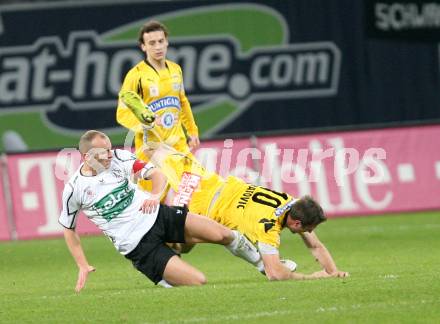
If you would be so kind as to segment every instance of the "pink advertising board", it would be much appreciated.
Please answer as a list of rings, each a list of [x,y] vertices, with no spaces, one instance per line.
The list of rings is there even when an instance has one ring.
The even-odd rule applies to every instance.
[[[7,213],[7,209],[4,191],[3,184],[3,167],[1,163],[0,164],[0,240],[9,240],[10,238],[10,233],[8,224]]]
[[[287,192],[295,196],[310,194],[318,200],[330,217],[376,214],[440,209],[440,151],[438,141],[440,137],[440,126],[424,126],[378,130],[326,133],[311,135],[264,137],[256,139],[233,139],[203,142],[201,147],[194,153],[209,170],[214,170],[225,176],[232,174],[254,183],[279,191]],[[18,238],[23,239],[61,235],[63,228],[58,223],[58,216],[61,209],[61,196],[65,181],[79,165],[78,157],[69,159],[57,152],[9,155],[7,164],[11,189],[13,209]],[[81,214],[77,228],[79,233],[96,234],[100,231]]]
[[[296,196],[310,194],[319,200],[329,216],[347,216],[440,209],[440,145],[437,141],[440,137],[440,126],[426,126],[349,132],[338,132],[309,135],[265,137],[252,140],[230,140],[205,143],[196,155],[207,164],[209,168],[219,170],[222,175],[235,174],[274,190],[287,192]]]
[[[47,152],[49,153],[16,154],[8,156],[8,170],[10,182],[14,217],[17,235],[17,239],[27,239],[39,237],[61,236],[63,232],[63,227],[58,223],[58,219],[61,208],[61,197],[64,186],[63,178],[68,178],[68,174],[65,173],[66,165],[70,169],[74,170],[79,165],[79,161],[74,159],[68,161],[62,156],[58,156],[58,152]],[[100,232],[84,215],[80,215],[77,226],[78,233],[83,234],[96,234]]]

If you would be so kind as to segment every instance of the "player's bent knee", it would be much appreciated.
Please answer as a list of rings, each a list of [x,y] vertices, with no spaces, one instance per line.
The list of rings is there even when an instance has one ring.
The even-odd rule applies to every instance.
[[[226,228],[219,228],[212,236],[212,241],[221,244],[226,245],[232,242],[234,238],[232,231]]]
[[[198,286],[203,285],[207,282],[205,275],[199,270],[195,268],[178,257],[173,255],[169,260],[166,266],[163,274],[163,278],[169,283],[174,286]]]
[[[205,276],[202,272],[196,272],[198,273],[194,273],[191,277],[185,284],[185,285],[194,286],[201,286],[207,283],[207,280]]]
[[[207,282],[206,276],[202,273],[200,272],[195,279],[194,284],[195,285],[205,285]]]
[[[233,241],[235,236],[234,235],[233,231],[229,229],[222,225],[218,224],[219,225],[216,229],[217,242],[222,244],[226,245],[232,242]]]
[[[234,235],[232,231],[230,229],[224,228],[223,227],[222,234],[222,243],[226,245],[227,244],[231,243],[234,239]]]

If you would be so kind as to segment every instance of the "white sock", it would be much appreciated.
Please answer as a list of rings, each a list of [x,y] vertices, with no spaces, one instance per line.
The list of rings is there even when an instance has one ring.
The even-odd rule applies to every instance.
[[[156,284],[165,288],[173,288],[173,286],[169,284],[166,280],[163,279]]]
[[[255,266],[256,266],[257,270],[264,275],[265,275],[265,271],[264,264],[262,259],[260,259]]]
[[[224,246],[233,254],[241,258],[254,265],[255,265],[261,260],[261,256],[255,246],[243,235],[239,232],[233,229],[234,239],[230,244]]]

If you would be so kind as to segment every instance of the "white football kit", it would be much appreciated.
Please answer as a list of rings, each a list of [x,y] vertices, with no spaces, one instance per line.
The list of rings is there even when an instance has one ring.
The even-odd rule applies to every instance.
[[[136,247],[142,238],[151,228],[155,223],[159,209],[150,214],[144,214],[139,210],[145,199],[149,198],[150,194],[138,189],[136,184],[132,183],[130,179],[133,173],[133,165],[136,159],[134,155],[128,151],[116,149],[112,151],[113,157],[109,168],[95,176],[83,176],[80,171],[82,164],[66,185],[63,192],[62,201],[63,208],[58,223],[69,229],[75,229],[78,214],[80,210],[111,240],[116,248],[121,254],[126,255]],[[155,167],[149,162],[144,168],[147,174]]]

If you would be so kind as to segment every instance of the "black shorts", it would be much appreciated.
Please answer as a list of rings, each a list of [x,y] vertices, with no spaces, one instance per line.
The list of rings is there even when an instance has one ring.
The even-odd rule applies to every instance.
[[[185,207],[171,207],[164,205],[160,205],[159,212],[156,221],[152,227],[143,237],[135,249],[124,256],[131,260],[135,268],[145,275],[156,284],[162,279],[165,268],[170,258],[177,254],[169,247],[164,242],[175,243],[185,243],[184,232],[184,228],[188,209]]]

